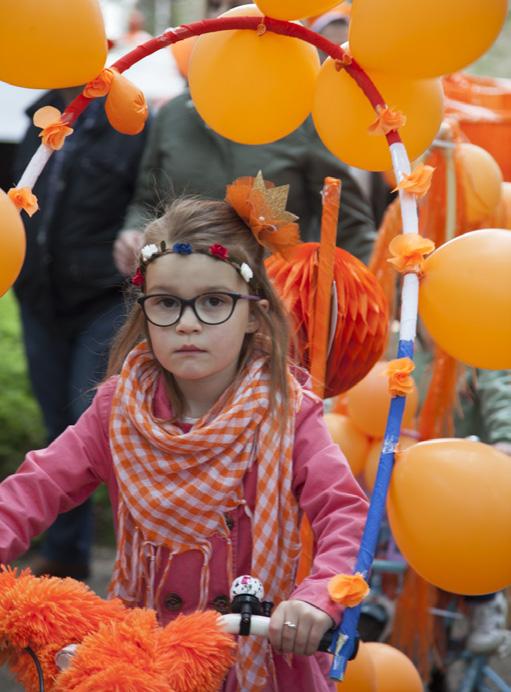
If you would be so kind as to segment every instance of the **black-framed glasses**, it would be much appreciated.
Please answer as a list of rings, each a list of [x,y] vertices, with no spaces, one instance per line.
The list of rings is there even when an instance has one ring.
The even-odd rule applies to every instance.
[[[151,294],[140,297],[137,301],[141,306],[147,320],[156,326],[165,327],[174,325],[180,320],[186,308],[191,307],[198,320],[202,323],[210,325],[216,325],[226,322],[232,315],[239,300],[258,301],[262,299],[257,296],[225,292],[207,292],[190,299],[184,299],[168,294]]]

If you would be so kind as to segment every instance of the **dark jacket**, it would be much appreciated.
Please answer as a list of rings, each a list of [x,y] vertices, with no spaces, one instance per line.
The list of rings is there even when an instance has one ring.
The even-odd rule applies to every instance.
[[[310,119],[289,136],[270,144],[254,146],[238,144],[222,137],[209,128],[198,115],[188,93],[184,93],[163,106],[159,112],[149,136],[133,202],[130,206],[124,225],[124,229],[140,229],[174,197],[184,193],[202,195],[216,199],[224,199],[226,185],[241,176],[255,176],[260,169],[266,179],[278,185],[290,184],[290,192],[286,209],[299,216],[302,241],[318,241],[320,233],[321,203],[321,191],[325,176],[339,177],[343,182],[340,218],[337,244],[367,262],[369,258],[376,233],[371,207],[347,167],[332,155],[321,142]]]
[[[27,256],[20,276],[15,285],[16,297],[29,305],[33,314],[48,325],[62,323],[67,327],[86,323],[114,302],[120,300],[119,290],[122,280],[115,268],[112,257],[113,242],[123,223],[126,208],[132,197],[146,136],[145,132],[133,137],[117,133],[106,120],[102,99],[91,103],[75,124],[75,132],[67,138],[63,150],[54,153],[33,190],[39,201],[40,210],[30,219],[23,213],[27,236]],[[14,178],[16,182],[40,143],[39,129],[31,124],[19,146],[15,163]],[[26,112],[30,119],[38,108],[49,104],[63,110],[64,105],[59,91],[49,91]]]

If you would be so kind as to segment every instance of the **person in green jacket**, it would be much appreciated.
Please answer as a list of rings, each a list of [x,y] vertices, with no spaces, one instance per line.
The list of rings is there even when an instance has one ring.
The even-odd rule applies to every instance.
[[[223,199],[226,185],[241,176],[256,176],[260,169],[265,179],[279,185],[290,184],[290,189],[287,208],[299,217],[302,241],[319,241],[322,200],[321,192],[325,176],[339,177],[343,183],[337,241],[338,245],[365,262],[369,259],[376,235],[375,223],[370,203],[347,167],[330,153],[321,142],[310,118],[300,127],[285,138],[269,144],[256,146],[239,144],[224,138],[208,127],[197,112],[187,91],[164,105],[157,115],[149,136],[139,174],[134,197],[114,247],[114,259],[119,270],[126,275],[131,273],[135,257],[140,248],[141,230],[149,219],[160,213],[172,199],[183,194],[197,194],[215,199]]]

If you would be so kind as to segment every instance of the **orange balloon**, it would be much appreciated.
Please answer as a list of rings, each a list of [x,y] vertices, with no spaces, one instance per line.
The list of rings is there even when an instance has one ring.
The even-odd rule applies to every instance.
[[[501,197],[496,209],[493,212],[485,225],[488,227],[501,228],[511,230],[511,182],[503,182],[501,189]]]
[[[387,170],[393,166],[386,138],[382,135],[369,134],[368,128],[376,120],[376,114],[368,99],[357,84],[345,70],[337,71],[335,62],[329,57],[322,65],[318,79],[312,114],[317,131],[326,147],[343,162],[366,170],[381,171]],[[387,74],[372,72],[370,76],[388,105],[401,111],[407,118],[406,123],[399,131],[411,160],[417,158],[430,146],[440,127],[443,111],[443,95],[441,82],[437,80],[408,80],[398,77],[393,73]]]
[[[97,0],[74,0],[64,3],[60,0],[19,0],[10,3],[4,0],[0,5],[0,80],[19,86],[40,89],[76,86],[89,82],[101,72],[107,56],[107,43],[101,11]]]
[[[350,36],[353,57],[366,69],[378,69],[393,75],[406,75],[413,78],[428,78],[457,71],[472,63],[490,47],[497,37],[505,21],[508,7],[507,0],[462,0],[387,0],[356,0],[352,5]]]
[[[426,259],[419,294],[419,312],[427,329],[437,344],[451,356],[474,367],[490,369],[510,369],[511,364],[511,234],[506,229],[485,229],[463,234],[442,245]]]
[[[334,413],[327,413],[324,417],[328,429],[333,440],[340,448],[343,453],[346,457],[353,474],[357,475],[362,472],[369,448],[370,442],[367,436],[354,426],[352,422],[345,416]]]
[[[301,19],[320,14],[334,7],[339,4],[339,0],[256,0],[256,4],[265,15],[278,19],[289,20]]]
[[[461,178],[460,182],[464,190],[465,206],[464,212],[467,223],[471,225],[476,225],[484,220],[495,211],[500,200],[503,180],[502,172],[498,164],[491,154],[483,148],[470,143],[461,143],[455,150],[455,157],[461,166]]]
[[[344,678],[342,682],[337,684],[337,692],[377,692],[374,666],[371,654],[366,643],[360,642],[358,651],[356,657],[352,660],[348,662]]]
[[[189,82],[192,99],[200,115],[211,128],[221,135],[236,142],[247,144],[260,144],[272,142],[287,135],[300,126],[310,113],[312,107],[315,84],[320,65],[318,53],[314,47],[299,39],[282,36],[267,31],[261,36],[254,31],[244,30],[220,31],[201,36],[193,49],[189,69]],[[227,12],[221,16],[263,16],[254,5],[243,5]]]
[[[424,687],[419,674],[413,663],[407,656],[397,649],[386,644],[375,642],[369,642],[364,645],[371,657],[375,671],[376,687],[377,692],[423,692]]]
[[[25,230],[18,211],[5,192],[0,189],[0,297],[9,289],[16,279],[22,267],[25,256],[26,246]]]
[[[388,364],[388,361],[379,361],[364,378],[357,385],[347,392],[348,414],[354,424],[368,436],[380,438],[384,436],[387,418],[391,400],[388,390],[388,378],[383,374]],[[407,396],[402,421],[402,428],[413,428],[414,419],[418,404],[418,393],[415,384],[412,392]]]
[[[465,439],[440,439],[416,444],[399,455],[392,475],[387,506],[392,533],[404,557],[419,575],[441,589],[460,594],[485,594],[500,590],[511,583],[511,462],[509,457],[491,446]]]
[[[373,490],[374,485],[376,478],[382,446],[382,440],[375,440],[371,445],[366,460],[364,468],[364,479],[366,486],[369,491]],[[417,439],[404,435],[400,437],[399,444],[400,451],[402,451],[417,443]]]
[[[105,111],[108,119],[112,127],[123,134],[132,135],[136,135],[142,131],[148,116],[148,109],[144,94],[141,90],[123,75],[114,71],[114,77],[105,104]]]
[[[180,73],[186,79],[188,75],[189,64],[192,52],[198,37],[196,36],[192,36],[170,45],[170,48]]]

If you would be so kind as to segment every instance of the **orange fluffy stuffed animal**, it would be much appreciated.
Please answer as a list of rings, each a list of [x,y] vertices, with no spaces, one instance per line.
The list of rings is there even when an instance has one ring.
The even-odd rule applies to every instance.
[[[74,580],[49,577],[36,578],[27,570],[20,573],[8,568],[0,567],[0,664],[7,664],[18,680],[30,692],[41,690],[37,669],[32,656],[36,655],[41,667],[45,692],[105,692],[115,690],[125,692],[212,692],[219,689],[223,679],[234,661],[235,641],[219,628],[217,612],[201,612],[181,616],[164,627],[158,625],[155,612],[147,609],[126,609],[118,599],[104,601],[82,583]],[[61,671],[57,665],[56,655],[71,644],[77,645],[68,667]]]

